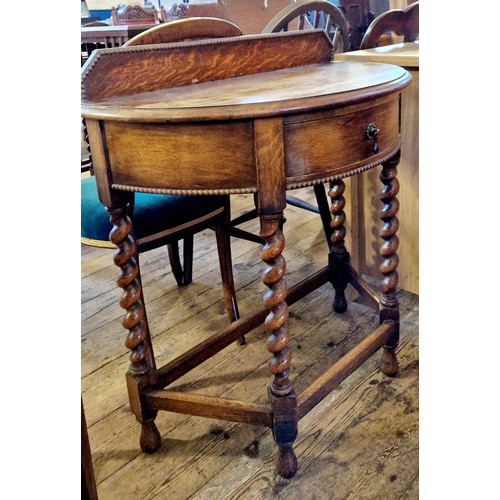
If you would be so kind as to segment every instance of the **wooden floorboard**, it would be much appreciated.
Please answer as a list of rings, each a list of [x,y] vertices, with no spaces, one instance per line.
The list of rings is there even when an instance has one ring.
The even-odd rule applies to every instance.
[[[112,251],[82,246],[82,390],[98,493],[100,500],[193,499],[265,499],[269,498],[308,499],[418,499],[418,296],[401,290],[397,292],[401,307],[401,343],[398,353],[400,372],[397,378],[386,377],[378,369],[378,352],[299,421],[299,435],[294,446],[299,462],[298,475],[288,480],[276,477],[274,470],[276,447],[269,428],[160,411],[156,420],[162,439],[162,447],[152,455],[142,453],[139,446],[139,426],[128,407],[125,374],[129,364],[118,301],[121,294],[115,284],[117,270],[112,262]],[[148,315],[158,365],[164,364],[227,324],[213,231],[208,230],[196,236],[192,285],[181,289],[176,286],[165,249],[156,249],[141,255],[141,268]],[[326,284],[290,307],[292,379],[298,394],[377,325],[377,316],[354,292],[347,312],[341,315],[332,312],[331,303],[333,296],[330,284]],[[246,346],[231,345],[172,384],[172,389],[265,404],[270,376],[266,364],[270,356],[265,346],[267,334],[263,325],[248,334]],[[285,229],[287,270],[286,279],[290,286],[327,263],[327,249],[318,215],[288,206]],[[261,264],[258,244],[232,238],[233,265],[240,310],[243,316],[262,306],[263,285],[260,280]],[[232,196],[233,217],[252,207],[252,196]],[[312,188],[293,193],[313,202]],[[257,232],[257,221],[250,221],[242,227]]]

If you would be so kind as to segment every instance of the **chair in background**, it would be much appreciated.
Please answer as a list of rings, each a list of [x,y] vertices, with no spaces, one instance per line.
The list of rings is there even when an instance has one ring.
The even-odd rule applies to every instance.
[[[116,8],[111,6],[111,17],[113,25],[159,24],[160,22],[157,10],[154,6],[148,7],[144,7],[140,5],[125,5],[125,6]]]
[[[389,33],[394,33],[399,36],[404,37],[404,42],[412,42],[418,40],[419,34],[419,2],[411,3],[405,10],[397,9],[390,10],[381,14],[371,23],[366,32],[360,45],[360,49],[367,49],[377,47],[382,38]]]
[[[180,196],[136,193],[131,214],[138,245],[137,252],[141,253],[145,251],[167,245],[172,272],[179,286],[188,285],[192,280],[193,244],[193,235],[209,227],[215,229],[226,309],[231,322],[239,318],[234,286],[230,242],[230,201],[228,195],[214,196]],[[223,19],[186,18],[153,27],[126,42],[125,46],[133,46],[154,43],[172,42],[200,38],[220,38],[243,34],[237,26]],[[81,222],[81,239],[84,244],[102,247],[115,248],[109,241],[109,233],[112,227],[108,215],[98,198],[94,175],[82,179]],[[184,240],[183,251],[183,266],[180,261],[179,244],[180,239]],[[244,343],[244,338],[240,338],[240,343]],[[93,162],[90,154],[89,162]]]
[[[123,46],[133,46],[162,43],[209,38],[219,38],[239,36],[244,35],[239,27],[232,23],[224,19],[205,17],[202,18],[196,17],[174,20],[170,22],[153,27],[137,35],[126,42]]]
[[[185,3],[180,3],[176,4],[173,4],[169,9],[165,9],[164,5],[160,5],[160,21],[164,23],[174,20],[179,19],[185,18],[189,16],[189,5]]]
[[[349,31],[349,48],[345,51],[358,50],[366,30],[375,17],[374,13],[370,9],[369,0],[338,0],[337,4],[344,14],[348,23]]]
[[[347,51],[349,44],[349,28],[344,15],[339,8],[325,0],[300,0],[285,8],[272,19],[264,29],[262,33],[274,33],[282,31],[297,30],[316,28],[323,28],[330,38],[334,48],[334,53]],[[293,196],[287,196],[286,201],[290,205],[320,214],[328,246],[332,247],[331,238],[332,233],[330,208],[323,183],[313,187],[315,194],[317,206],[313,205]]]
[[[347,50],[349,43],[349,34],[348,25],[344,15],[339,8],[325,0],[299,0],[285,8],[269,21],[268,25],[264,28],[263,33],[276,33],[282,31],[287,31],[308,29],[315,28],[321,28],[325,30],[333,43],[334,48],[334,52],[343,52]]]

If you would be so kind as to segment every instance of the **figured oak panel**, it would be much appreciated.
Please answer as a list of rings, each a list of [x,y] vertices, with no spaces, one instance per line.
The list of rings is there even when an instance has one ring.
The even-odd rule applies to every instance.
[[[289,184],[304,182],[316,178],[325,178],[349,171],[356,167],[376,162],[396,149],[399,143],[399,119],[398,96],[393,96],[391,100],[378,105],[364,109],[348,108],[341,114],[337,112],[309,114],[300,121],[294,120],[284,126],[284,136],[286,175]],[[374,151],[374,140],[367,138],[367,128],[372,122],[378,129],[378,151]]]
[[[254,165],[253,136],[253,126],[251,121],[243,121],[212,123],[210,127],[197,124],[144,124],[108,121],[104,126],[110,162],[113,166],[111,183],[128,186],[167,189],[197,190],[224,189],[235,187],[235,178],[241,191],[255,188],[256,176]]]
[[[82,73],[82,89],[83,101],[97,101],[118,96],[124,96],[163,89],[214,81],[317,63],[328,63],[332,57],[332,45],[324,30],[309,30],[307,31],[260,35],[251,35],[221,39],[161,44],[98,50],[92,53],[91,60]]]

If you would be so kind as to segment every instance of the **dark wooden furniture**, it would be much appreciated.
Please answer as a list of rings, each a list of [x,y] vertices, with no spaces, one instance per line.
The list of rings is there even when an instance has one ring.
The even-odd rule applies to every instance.
[[[158,411],[164,410],[271,427],[278,449],[277,472],[284,477],[294,476],[298,464],[293,448],[299,420],[378,349],[384,348],[380,367],[385,374],[393,376],[399,371],[395,353],[399,337],[399,314],[397,297],[397,167],[400,151],[400,93],[412,79],[406,70],[396,66],[366,63],[332,62],[332,43],[321,29],[305,32],[289,32],[156,46],[130,47],[95,52],[82,73],[82,113],[87,122],[99,194],[115,228],[110,238],[117,247],[115,262],[120,267],[121,305],[127,311],[122,324],[129,333],[125,344],[131,351],[131,362],[127,376],[130,406],[141,426],[141,448],[150,454],[161,446],[161,436],[154,422]],[[262,280],[268,289],[264,296],[264,307],[235,322],[161,367],[157,368],[141,291],[139,266],[133,257],[135,244],[132,225],[127,216],[127,206],[134,192],[197,194],[256,193],[261,226],[263,271]],[[377,310],[380,318],[373,332],[335,363],[298,395],[291,380],[290,332],[287,321],[288,306],[329,281],[334,289],[333,309],[340,314],[348,308],[344,292],[349,283]],[[272,353],[268,365],[273,378],[268,390],[269,404],[237,400],[168,390],[169,385],[265,321],[270,334],[265,347]],[[328,266],[288,290],[285,280],[284,238],[280,227],[288,189],[330,182],[332,241]],[[349,263],[349,255],[345,247],[344,178],[381,165],[381,290],[368,285]],[[118,69],[126,62],[128,70],[126,74]],[[156,69],[159,64],[166,69],[160,74]]]
[[[374,19],[375,15],[371,9],[369,0],[339,0],[338,5],[345,15],[349,28],[349,46],[344,52],[360,49],[359,48],[363,37],[369,25]]]
[[[332,42],[334,52],[342,52],[348,49],[349,41],[349,30],[345,17],[340,9],[325,0],[300,0],[287,6],[274,17],[269,22],[262,31],[264,33],[274,33],[284,31],[300,30],[314,28],[321,28],[325,30]]]
[[[404,37],[404,42],[413,42],[419,39],[419,2],[411,3],[405,10],[396,9],[390,10],[379,15],[369,26],[361,42],[360,49],[367,49],[376,47],[382,36],[387,33],[395,33],[396,35]]]

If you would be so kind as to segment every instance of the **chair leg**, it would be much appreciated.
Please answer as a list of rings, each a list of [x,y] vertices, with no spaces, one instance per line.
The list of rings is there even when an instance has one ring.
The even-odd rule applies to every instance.
[[[331,240],[332,233],[331,224],[331,216],[330,209],[324,185],[322,184],[318,184],[313,186],[317,203],[317,207],[297,198],[290,196],[286,197],[287,204],[319,214],[321,218],[325,235],[329,249],[332,245]]]
[[[193,244],[194,236],[195,235],[191,234],[184,237],[183,250],[183,259],[184,265],[183,280],[183,284],[186,285],[190,284],[192,281],[193,257]]]
[[[229,197],[225,204],[225,210],[222,219],[214,226],[215,232],[221,272],[224,297],[226,304],[227,313],[231,322],[235,321],[240,318],[238,309],[234,284],[231,253],[230,236],[230,214]],[[239,340],[240,345],[245,345],[245,338],[242,336]]]
[[[167,245],[170,263],[173,275],[179,287],[187,285],[192,282],[193,254],[193,245],[194,235],[186,235],[183,240],[183,265],[181,265],[179,251],[179,241]]]
[[[167,244],[169,259],[173,275],[179,287],[184,285],[183,280],[184,273],[180,262],[178,242],[177,240],[176,242]]]
[[[257,212],[257,208],[254,208],[230,221],[230,232],[231,236],[260,244],[261,245],[265,242],[260,236],[241,229],[236,226],[257,218],[258,216]],[[257,207],[257,199],[254,193],[254,201],[255,207]]]
[[[287,196],[286,199],[287,204],[306,210],[310,211],[314,213],[318,214],[320,213],[318,207],[315,206],[305,201],[295,197],[291,196]]]
[[[332,246],[332,242],[331,240],[333,232],[331,225],[332,215],[331,217],[330,206],[327,197],[324,184],[318,184],[314,186],[314,190],[323,227],[325,236],[330,250]]]

